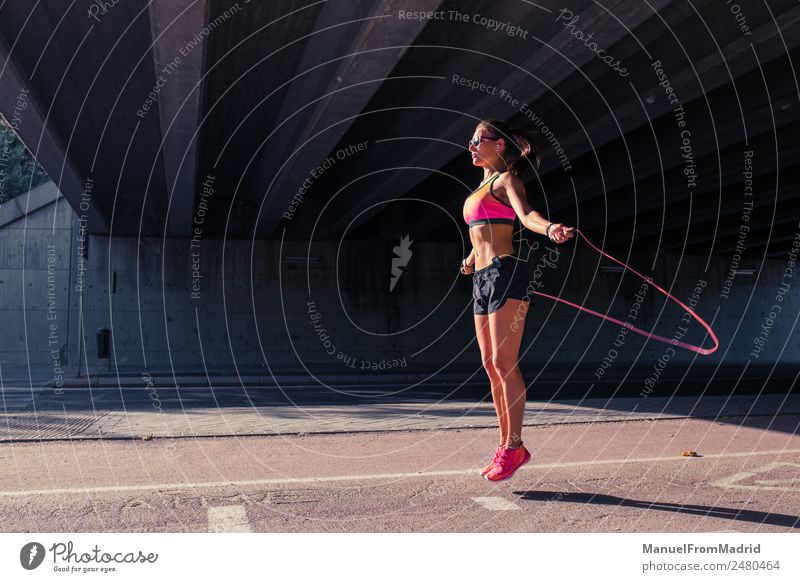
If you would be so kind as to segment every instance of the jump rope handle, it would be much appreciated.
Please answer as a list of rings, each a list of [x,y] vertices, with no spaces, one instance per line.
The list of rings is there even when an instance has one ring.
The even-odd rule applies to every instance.
[[[689,307],[658,285],[650,278],[642,275],[628,265],[606,253],[596,246],[576,227],[575,229],[587,244],[599,253],[624,267],[652,285],[662,293],[680,305],[695,318],[707,331],[714,343],[713,348],[704,348],[686,343],[673,338],[668,338],[642,330],[628,323],[557,297],[535,291],[533,293],[553,299],[617,324],[646,337],[684,348],[702,355],[708,355],[718,350],[719,344],[717,337],[710,326]]]

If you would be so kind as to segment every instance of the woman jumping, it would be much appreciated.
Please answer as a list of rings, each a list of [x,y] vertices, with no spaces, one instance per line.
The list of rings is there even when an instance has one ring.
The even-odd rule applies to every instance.
[[[492,119],[479,122],[469,143],[473,166],[483,167],[484,179],[478,188],[465,200],[463,217],[469,228],[472,251],[462,262],[461,274],[473,274],[474,322],[483,365],[490,379],[492,397],[499,423],[500,441],[490,464],[480,472],[489,481],[500,481],[511,477],[518,468],[528,462],[531,456],[524,446],[521,437],[526,395],[526,386],[518,366],[518,356],[529,300],[526,290],[529,283],[526,270],[515,256],[512,238],[517,216],[523,226],[558,243],[565,242],[574,236],[574,228],[551,222],[532,209],[527,201],[524,184],[520,176],[526,169],[540,167],[541,157],[532,140],[524,131],[510,127],[502,121]]]

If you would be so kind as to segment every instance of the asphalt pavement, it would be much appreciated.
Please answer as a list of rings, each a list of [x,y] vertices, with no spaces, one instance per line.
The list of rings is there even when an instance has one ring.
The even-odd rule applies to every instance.
[[[800,414],[709,419],[691,418],[550,424],[525,427],[523,437],[534,458],[510,479],[492,484],[477,474],[492,454],[498,432],[488,428],[410,431],[404,430],[323,434],[122,440],[83,439],[42,442],[11,442],[0,445],[0,530],[6,532],[44,531],[151,532],[627,532],[796,532],[800,526]]]

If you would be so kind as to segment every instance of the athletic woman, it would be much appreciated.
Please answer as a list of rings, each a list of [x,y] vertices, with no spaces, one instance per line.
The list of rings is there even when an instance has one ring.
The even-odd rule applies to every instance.
[[[474,321],[483,364],[491,384],[491,392],[499,423],[500,441],[490,464],[480,472],[489,481],[500,481],[511,477],[518,468],[528,462],[531,456],[524,446],[521,437],[526,395],[526,386],[518,366],[518,356],[529,300],[526,290],[529,282],[524,264],[515,256],[512,238],[517,218],[525,228],[546,236],[553,242],[563,243],[574,236],[574,228],[549,221],[530,207],[525,194],[525,187],[520,175],[527,169],[538,168],[541,161],[539,153],[532,140],[524,131],[510,127],[502,121],[492,119],[479,122],[469,143],[473,166],[483,167],[484,178],[479,187],[465,200],[463,217],[469,228],[472,251],[462,262],[461,274],[473,276]]]

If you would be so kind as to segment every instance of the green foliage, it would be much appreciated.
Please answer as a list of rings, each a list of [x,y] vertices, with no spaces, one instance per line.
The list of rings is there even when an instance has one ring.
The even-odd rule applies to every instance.
[[[8,200],[42,184],[49,180],[48,175],[38,164],[31,154],[17,136],[13,129],[2,115],[0,115],[0,205]]]

